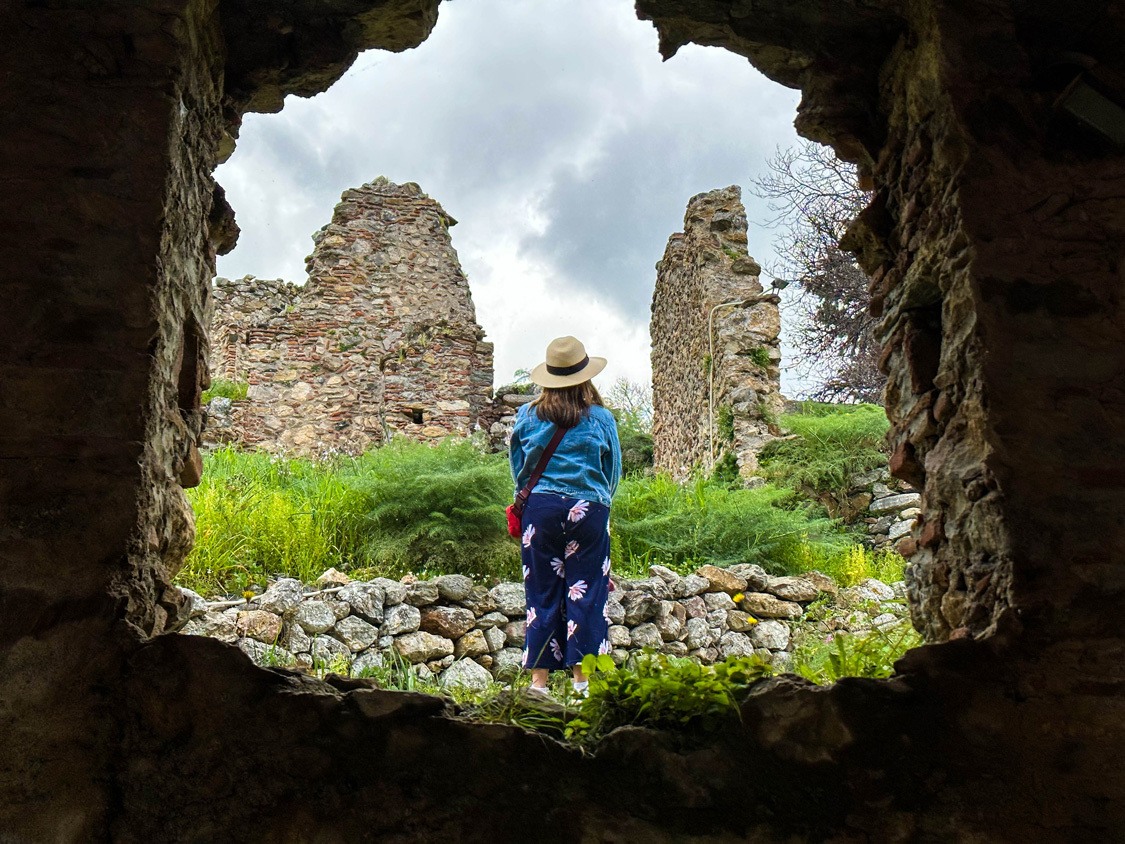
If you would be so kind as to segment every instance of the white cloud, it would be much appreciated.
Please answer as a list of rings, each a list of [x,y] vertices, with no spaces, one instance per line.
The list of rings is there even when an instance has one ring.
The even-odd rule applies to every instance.
[[[302,279],[313,232],[328,222],[341,191],[383,175],[397,182],[416,181],[460,222],[451,233],[471,283],[479,320],[496,346],[496,381],[541,361],[547,340],[571,332],[612,362],[598,382],[607,386],[618,374],[640,381],[648,378],[648,303],[667,236],[680,229],[687,200],[695,193],[736,183],[747,184],[777,145],[790,145],[797,94],[764,79],[742,58],[721,50],[689,47],[668,63],[661,62],[652,25],[636,20],[630,0],[468,0],[443,5],[437,27],[425,44],[404,54],[366,53],[332,89],[308,101],[290,97],[282,114],[247,116],[236,153],[217,173],[244,229],[238,248],[219,262],[219,274]],[[754,226],[769,219],[769,211],[752,196],[744,196],[751,224],[750,251],[767,269],[772,262],[771,232]]]

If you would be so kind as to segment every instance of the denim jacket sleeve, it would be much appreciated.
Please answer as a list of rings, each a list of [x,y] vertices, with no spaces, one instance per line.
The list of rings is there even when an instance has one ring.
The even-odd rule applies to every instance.
[[[618,433],[615,419],[607,413],[608,419],[606,424],[609,449],[602,455],[602,467],[609,484],[609,489],[611,497],[615,494],[622,475],[622,460]]]

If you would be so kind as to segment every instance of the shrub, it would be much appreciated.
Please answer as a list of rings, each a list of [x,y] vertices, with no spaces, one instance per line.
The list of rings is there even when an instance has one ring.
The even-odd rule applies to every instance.
[[[852,475],[885,464],[884,440],[889,424],[882,408],[874,405],[831,406],[808,402],[803,404],[801,412],[783,415],[780,420],[781,427],[791,432],[795,437],[772,441],[763,450],[759,459],[763,476],[780,485],[814,494],[826,493],[840,495],[846,492]]]
[[[824,552],[847,545],[847,539],[831,520],[810,515],[807,509],[796,509],[793,492],[769,486],[752,489],[731,488],[701,479],[683,486],[665,475],[628,479],[620,487],[612,510],[613,555],[619,571],[658,563],[684,572],[704,563],[727,565],[737,563],[756,563],[775,573],[792,571],[809,555],[804,549],[810,544]]]
[[[909,650],[924,643],[922,639],[906,620],[897,624],[861,633],[836,633],[821,640],[808,636],[794,649],[789,670],[817,684],[833,683],[843,677],[885,678],[893,674],[895,662]]]
[[[791,568],[792,574],[815,570],[827,574],[843,587],[856,585],[869,578],[875,578],[886,583],[902,581],[906,561],[902,556],[889,549],[874,551],[857,544],[844,547],[831,548],[819,547],[810,544],[806,546]]]

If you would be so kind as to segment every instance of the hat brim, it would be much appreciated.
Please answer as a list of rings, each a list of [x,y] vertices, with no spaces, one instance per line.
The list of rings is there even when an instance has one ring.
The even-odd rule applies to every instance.
[[[601,372],[607,364],[606,358],[590,356],[587,365],[577,372],[566,376],[554,375],[548,372],[546,362],[541,363],[530,372],[530,380],[541,387],[554,388],[560,388],[578,385],[590,380]]]

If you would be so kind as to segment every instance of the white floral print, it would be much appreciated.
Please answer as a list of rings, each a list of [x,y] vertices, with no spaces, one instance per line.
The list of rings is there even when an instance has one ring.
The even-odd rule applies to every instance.
[[[536,531],[535,526],[533,525],[528,525],[523,534],[522,539],[522,544],[524,548],[530,547],[532,539]]]
[[[611,562],[609,557],[607,556],[604,561],[602,565],[602,572],[604,576],[608,576],[610,572],[611,566]]]
[[[572,638],[578,627],[577,623],[573,620],[568,620],[567,625],[567,639]]]
[[[522,666],[527,667],[529,660],[529,652],[526,648],[522,651],[522,655],[521,662]]]
[[[579,500],[570,509],[568,513],[568,520],[573,523],[576,523],[586,516],[589,505],[589,501]]]
[[[607,623],[613,623],[609,615],[608,602],[604,606],[603,604],[602,614]]]
[[[530,568],[526,565],[522,566],[523,579],[526,580],[529,578],[530,572]]]
[[[556,557],[549,562],[556,575],[561,578],[565,577],[565,565],[564,561]]]
[[[564,658],[562,650],[556,638],[552,638],[550,641],[550,645],[553,656],[561,662]]]
[[[599,655],[603,655],[611,653],[612,648],[611,644],[608,639],[605,640],[603,640],[599,646],[598,651]]]
[[[588,586],[585,580],[579,580],[569,587],[568,596],[571,601],[579,601],[586,593]]]
[[[529,626],[533,625],[537,617],[537,612],[535,607],[529,607],[526,612],[526,624]]]
[[[579,545],[577,541],[573,540],[568,542],[565,548],[565,552],[564,556],[568,558],[576,554],[579,550]]]

